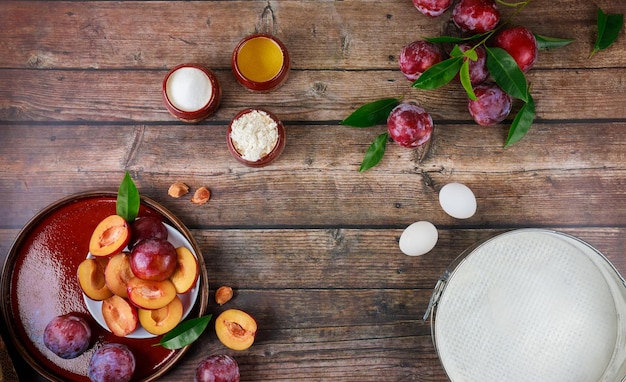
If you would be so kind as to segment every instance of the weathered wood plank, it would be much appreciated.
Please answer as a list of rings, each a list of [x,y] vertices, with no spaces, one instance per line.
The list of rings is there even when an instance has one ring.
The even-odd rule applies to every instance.
[[[121,122],[140,121],[144,123],[178,123],[165,109],[161,96],[161,83],[167,71],[114,71],[4,70],[0,72],[0,82],[4,84],[0,91],[0,121],[10,121]],[[382,71],[301,71],[293,70],[285,85],[275,92],[262,94],[251,93],[238,84],[229,70],[215,73],[224,89],[223,101],[216,114],[199,125],[203,126],[227,122],[244,107],[265,107],[276,113],[285,121],[340,121],[362,104],[381,98],[396,97],[416,101],[428,111],[436,121],[462,121],[469,124],[475,124],[467,112],[467,99],[460,85],[455,82],[436,90],[426,91],[414,89],[398,70]],[[626,120],[626,107],[620,98],[626,87],[626,76],[623,69],[598,69],[581,72],[577,70],[531,71],[527,76],[532,85],[532,93],[535,100],[538,119],[553,120]],[[565,109],[562,105],[577,105]],[[516,103],[514,112],[520,105]]]
[[[299,291],[305,294],[307,290],[319,290],[352,289],[357,295],[362,290],[380,290],[382,294],[386,291],[416,289],[429,290],[433,288],[438,278],[463,251],[475,243],[516,227],[512,225],[504,228],[494,229],[467,229],[439,227],[439,242],[433,251],[421,257],[408,257],[401,253],[398,247],[398,240],[403,228],[379,229],[351,229],[347,228],[327,229],[220,229],[192,230],[207,264],[211,294],[221,285],[229,285],[238,290],[270,289]],[[626,244],[626,227],[572,228],[565,225],[545,226],[574,235],[588,242],[606,255],[620,271],[626,273],[626,260],[623,255]],[[0,248],[3,260],[19,230],[1,229],[0,234]],[[412,314],[424,313],[429,299],[423,298],[417,301]],[[246,301],[245,293],[240,293],[242,304]]]
[[[7,176],[0,179],[0,192],[5,202],[0,207],[0,213],[11,227],[21,226],[42,207],[72,193],[100,189],[116,190],[124,170],[132,172],[142,193],[159,201],[179,215],[192,227],[283,226],[338,226],[403,225],[420,218],[447,225],[493,224],[497,225],[560,224],[564,221],[576,226],[591,221],[598,225],[621,225],[626,219],[623,188],[625,163],[623,124],[616,123],[590,130],[585,124],[550,125],[537,124],[522,143],[502,150],[503,130],[461,125],[446,125],[437,128],[429,155],[420,162],[414,152],[390,143],[382,163],[363,174],[357,171],[365,149],[378,132],[337,126],[288,126],[287,147],[279,160],[264,169],[246,168],[230,157],[224,144],[225,126],[194,127],[172,126],[129,127],[125,126],[5,127],[0,134],[4,146],[2,158]],[[471,220],[457,221],[444,214],[437,202],[437,191],[442,185],[455,181],[468,184],[477,195],[479,211]],[[212,190],[213,196],[209,204],[199,207],[189,202],[189,196],[176,200],[166,195],[168,186],[175,181],[184,181],[194,189],[204,185]],[[74,148],[73,154],[66,155],[66,147]],[[25,199],[30,200],[26,208],[22,205]]]
[[[163,69],[187,61],[206,62],[216,69],[230,68],[230,56],[238,41],[246,35],[258,31],[268,31],[280,37],[290,50],[295,69],[349,69],[395,68],[400,50],[411,41],[427,36],[433,37],[446,32],[451,10],[436,20],[420,15],[410,1],[396,0],[382,3],[374,1],[212,1],[208,2],[166,1],[147,2],[137,1],[89,1],[85,2],[5,1],[0,16],[0,36],[5,54],[0,57],[0,67],[23,68],[82,68],[105,69],[153,68]],[[542,54],[537,68],[621,67],[626,49],[624,38],[602,56],[602,61],[588,59],[595,37],[596,6],[601,6],[608,12],[623,12],[619,5],[609,0],[590,2],[559,0],[548,3],[532,2],[514,21],[518,24],[524,25],[543,35],[575,39],[574,43],[565,48]],[[500,7],[504,15],[510,15],[511,9]]]

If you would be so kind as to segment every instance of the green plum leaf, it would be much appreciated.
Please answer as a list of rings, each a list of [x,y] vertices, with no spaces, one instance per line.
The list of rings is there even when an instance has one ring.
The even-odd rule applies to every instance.
[[[509,129],[508,136],[505,143],[505,148],[515,143],[524,137],[529,130],[533,122],[535,115],[535,105],[532,97],[529,93],[528,102],[526,102],[518,112],[513,121]]]
[[[381,160],[384,155],[386,149],[386,145],[389,137],[389,134],[386,132],[379,135],[369,147],[365,155],[360,167],[359,172],[363,172],[377,165]]]
[[[163,336],[158,345],[171,350],[182,348],[194,342],[203,333],[211,319],[212,315],[207,315],[183,321],[170,331]]]
[[[597,37],[592,51],[590,55],[590,59],[596,52],[606,49],[615,42],[624,23],[624,14],[607,14],[600,8],[597,9]]]
[[[369,127],[384,123],[386,121],[389,114],[400,102],[400,100],[396,98],[385,98],[365,104],[358,108],[353,113],[343,120],[339,124],[355,127]]]
[[[458,57],[453,57],[440,62],[432,66],[425,71],[413,82],[412,87],[425,90],[432,90],[440,87],[450,82],[458,73],[463,63],[463,56]]]
[[[511,55],[503,49],[496,47],[485,47],[487,54],[487,66],[490,73],[498,85],[506,92],[513,97],[520,99],[527,103],[529,95],[526,79],[523,73]]]
[[[454,46],[450,53],[450,56],[454,58],[464,56],[465,53],[460,49],[459,45],[454,45]]]
[[[124,218],[128,222],[134,221],[137,217],[140,205],[140,196],[135,184],[130,176],[128,171],[126,171],[125,175],[119,187],[116,202],[116,214]]]
[[[469,59],[465,59],[460,70],[460,80],[462,85],[466,92],[468,97],[472,100],[478,100],[474,92],[473,87],[471,81],[469,69],[469,63],[470,63]]]
[[[558,38],[545,36],[534,34],[539,50],[548,50],[563,47],[569,44],[576,40],[572,39]]]
[[[491,32],[485,32],[487,33],[478,34],[467,37],[462,37],[445,36],[441,36],[430,38],[424,38],[424,40],[434,43],[459,43],[476,40],[481,38],[490,33]]]

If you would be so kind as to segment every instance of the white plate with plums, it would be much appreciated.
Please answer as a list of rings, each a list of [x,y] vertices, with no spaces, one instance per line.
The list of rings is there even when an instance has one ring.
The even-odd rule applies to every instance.
[[[19,355],[39,374],[52,381],[89,381],[90,360],[97,353],[113,352],[122,362],[126,350],[136,359],[133,380],[152,381],[162,376],[182,357],[188,347],[172,350],[159,346],[162,332],[186,318],[202,317],[206,312],[208,303],[208,277],[203,258],[197,244],[189,231],[176,216],[151,199],[142,196],[137,222],[146,217],[161,219],[168,238],[147,238],[137,243],[123,240],[116,242],[120,227],[113,223],[99,236],[101,248],[94,250],[89,245],[98,225],[116,213],[116,192],[90,192],[70,196],[48,206],[31,219],[19,233],[9,251],[2,272],[2,312],[8,336]],[[56,332],[65,326],[82,329],[91,336],[84,349],[76,354],[61,351],[69,344],[54,342]],[[174,276],[180,269],[179,259],[197,264],[197,277]],[[150,262],[154,248],[160,251],[166,246],[169,254],[163,264]],[[27,379],[35,376],[33,370],[24,372]],[[113,314],[104,313],[104,306],[108,306]],[[123,283],[127,298],[117,282]],[[131,261],[133,251],[140,253]],[[102,288],[108,279],[110,287]],[[129,267],[133,277],[128,278]],[[112,315],[119,318],[111,321]]]
[[[115,249],[115,254],[95,256],[90,252],[78,268],[78,276],[86,306],[92,316],[100,326],[120,337],[133,338],[149,338],[168,333],[190,313],[197,298],[200,284],[197,256],[188,240],[173,227],[165,223],[158,217],[147,216],[136,220],[130,227],[130,243],[122,250]],[[101,272],[104,276],[104,283],[101,288],[93,289],[91,280],[102,277],[93,275]],[[115,214],[110,216],[114,218],[105,218],[104,223],[121,223]],[[114,227],[105,229],[121,232],[125,231]],[[107,263],[100,269],[99,261]]]

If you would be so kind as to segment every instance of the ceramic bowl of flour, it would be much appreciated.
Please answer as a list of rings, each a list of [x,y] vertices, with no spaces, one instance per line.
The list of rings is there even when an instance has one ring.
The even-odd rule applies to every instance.
[[[196,123],[206,118],[214,113],[220,105],[222,94],[221,87],[213,72],[204,66],[199,64],[188,63],[186,64],[181,64],[171,69],[164,78],[162,86],[162,94],[165,105],[170,114],[179,119],[185,122],[192,123]]]
[[[280,120],[272,113],[266,110],[258,108],[248,108],[239,112],[230,122],[227,134],[227,143],[229,151],[233,157],[243,164],[252,167],[260,167],[268,165],[280,156],[286,143],[284,126]]]
[[[626,289],[624,280],[607,258],[587,243],[568,234],[542,229],[521,229],[504,233],[479,243],[465,251],[444,273],[436,285],[429,307],[433,340],[443,366],[451,382],[519,382],[534,381],[611,382],[622,381],[626,375]]]

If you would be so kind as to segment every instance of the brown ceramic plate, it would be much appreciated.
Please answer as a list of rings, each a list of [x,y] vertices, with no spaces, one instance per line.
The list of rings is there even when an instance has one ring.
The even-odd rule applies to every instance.
[[[116,192],[91,192],[71,196],[55,202],[34,216],[19,233],[8,253],[2,272],[2,312],[10,337],[21,356],[40,374],[53,381],[89,381],[87,374],[89,359],[97,347],[104,343],[113,342],[126,344],[136,356],[137,362],[134,381],[152,381],[162,376],[182,357],[188,347],[176,350],[169,350],[157,345],[162,336],[141,339],[116,337],[97,323],[89,313],[77,280],[77,267],[87,256],[89,239],[98,222],[115,212]],[[68,360],[61,359],[44,347],[42,338],[45,327],[52,317],[71,312],[77,313],[87,319],[91,326],[93,347],[79,357]],[[204,261],[198,246],[188,229],[173,214],[151,199],[142,196],[139,216],[155,215],[161,217],[165,223],[177,229],[191,245],[198,259],[200,270],[198,296],[188,318],[205,315],[208,302],[208,277]]]

